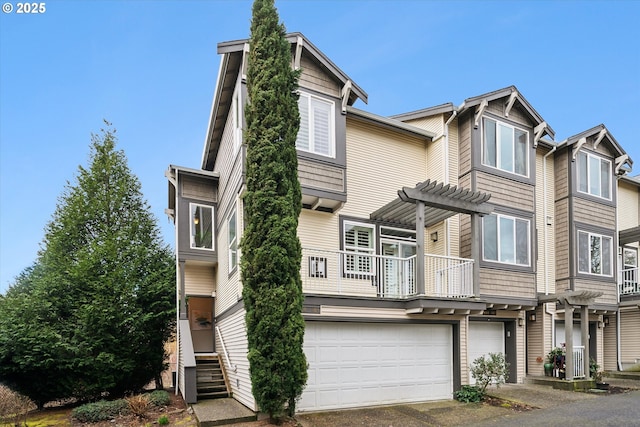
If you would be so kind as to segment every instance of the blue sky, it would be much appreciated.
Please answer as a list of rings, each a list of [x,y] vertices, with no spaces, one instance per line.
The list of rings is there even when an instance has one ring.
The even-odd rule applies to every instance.
[[[239,0],[189,1],[111,1],[47,0],[43,14],[16,14],[17,1],[9,1],[15,11],[0,14],[0,293],[6,289],[15,276],[35,261],[45,227],[67,182],[74,182],[79,165],[88,165],[90,133],[99,133],[104,118],[113,123],[132,170],[141,180],[143,193],[150,204],[167,244],[173,244],[173,227],[163,212],[167,202],[167,182],[163,175],[169,164],[199,168],[219,63],[216,47],[218,42],[248,38],[252,1]],[[468,98],[514,84],[555,131],[557,142],[603,122],[636,163],[635,176],[640,170],[640,1],[435,1],[369,0],[323,1],[283,0],[275,2],[287,31],[301,32],[370,95],[368,106],[359,101],[355,106],[379,115],[390,115],[450,102],[458,105]]]

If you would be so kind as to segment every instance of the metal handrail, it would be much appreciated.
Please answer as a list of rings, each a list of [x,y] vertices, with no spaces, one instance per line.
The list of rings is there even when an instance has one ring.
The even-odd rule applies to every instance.
[[[215,329],[220,341],[227,364],[232,370],[234,372],[238,371],[237,370],[237,365],[232,365],[230,361],[229,355],[226,349],[222,335],[218,326],[216,326]]]

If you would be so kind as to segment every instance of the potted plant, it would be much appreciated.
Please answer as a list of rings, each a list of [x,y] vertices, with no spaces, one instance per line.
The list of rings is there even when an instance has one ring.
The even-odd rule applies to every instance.
[[[564,359],[565,355],[564,353],[564,349],[559,347],[554,347],[547,355],[547,359],[544,365],[545,375],[550,376],[560,376],[560,372],[564,370]],[[553,375],[555,370],[557,375]]]
[[[609,384],[604,382],[604,372],[600,370],[600,367],[594,359],[590,357],[590,362],[589,366],[590,374],[591,378],[595,381],[597,389],[606,390],[609,388]]]

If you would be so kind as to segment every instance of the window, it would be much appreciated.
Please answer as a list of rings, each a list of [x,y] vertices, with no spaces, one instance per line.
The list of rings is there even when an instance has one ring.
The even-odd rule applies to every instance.
[[[620,273],[619,283],[621,284],[621,293],[625,294],[628,293],[636,293],[640,290],[638,287],[638,250],[635,248],[623,248],[622,257],[622,270]]]
[[[577,158],[578,182],[578,189],[580,192],[610,200],[611,198],[611,162],[605,159],[583,151],[579,151]]]
[[[343,234],[343,245],[345,252],[352,252],[359,255],[346,254],[344,261],[344,272],[350,274],[367,275],[371,275],[375,273],[374,252],[375,244],[374,229],[374,225],[345,221],[343,224],[344,229]]]
[[[483,218],[483,260],[490,261],[523,266],[530,266],[530,222],[529,220],[501,215],[492,214]]]
[[[237,224],[237,217],[235,209],[228,220],[227,226],[228,242],[228,254],[229,258],[228,265],[228,271],[231,272],[235,270],[237,266],[238,262],[238,247]]]
[[[191,248],[204,249],[213,250],[213,207],[195,204],[190,204],[190,217],[191,227],[190,244]]]
[[[299,150],[334,158],[335,135],[334,126],[334,103],[305,93],[301,92],[298,101],[300,117],[300,128],[297,136],[296,147]]]
[[[578,269],[580,273],[608,276],[612,276],[612,237],[581,231],[578,234]]]
[[[483,164],[509,172],[524,176],[528,176],[528,166],[529,162],[528,149],[528,132],[501,122],[484,117],[483,122],[484,135],[483,158]]]

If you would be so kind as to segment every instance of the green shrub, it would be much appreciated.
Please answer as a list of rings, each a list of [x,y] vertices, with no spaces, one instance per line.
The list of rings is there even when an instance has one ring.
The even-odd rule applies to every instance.
[[[469,385],[463,385],[461,389],[455,392],[454,395],[455,399],[461,402],[467,403],[476,402],[480,402],[484,397],[484,392],[480,390],[477,386]]]
[[[161,425],[167,425],[169,424],[169,420],[167,416],[165,414],[158,419],[158,424]]]
[[[170,404],[171,400],[170,396],[168,392],[164,390],[155,390],[149,394],[149,402],[153,405],[158,407],[167,406]]]
[[[117,399],[119,400],[107,401],[104,400],[79,406],[72,411],[72,417],[81,422],[98,422],[112,419],[117,416],[128,412],[129,406],[128,402],[124,399]]]
[[[506,362],[505,357],[503,353],[489,353],[478,358],[473,361],[471,369],[472,377],[476,380],[476,384],[484,395],[486,389],[489,384],[494,383],[499,387],[500,385],[505,383],[509,376],[509,363]]]

